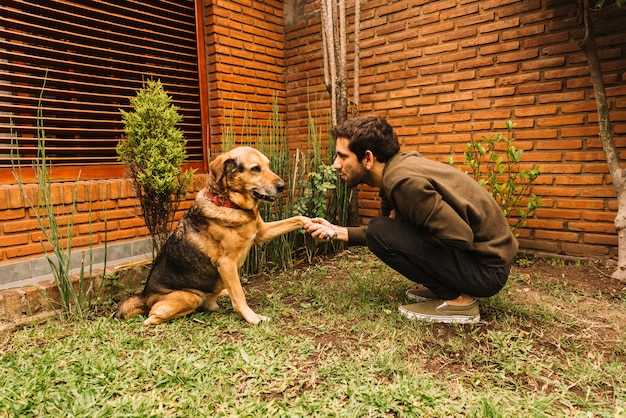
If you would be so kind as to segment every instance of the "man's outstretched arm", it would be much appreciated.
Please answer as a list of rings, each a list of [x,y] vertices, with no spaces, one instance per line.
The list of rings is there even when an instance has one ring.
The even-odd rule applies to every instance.
[[[366,245],[366,234],[367,226],[355,227],[344,227],[333,224],[322,218],[314,218],[307,224],[305,224],[304,229],[316,239],[325,240],[333,239],[343,241],[348,243],[348,245]]]
[[[320,240],[329,240],[334,239],[348,242],[348,232],[347,228],[332,224],[323,218],[315,218],[304,224],[304,229],[313,237]]]

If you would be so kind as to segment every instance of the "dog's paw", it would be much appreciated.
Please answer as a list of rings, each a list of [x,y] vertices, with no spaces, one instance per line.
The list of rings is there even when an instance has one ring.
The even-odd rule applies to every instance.
[[[143,322],[144,326],[148,326],[160,324],[162,321],[161,319],[154,315],[151,315]]]
[[[212,301],[212,302],[206,304],[205,308],[207,312],[215,312],[219,311],[220,307],[218,303],[216,301]]]
[[[246,318],[246,321],[250,323],[250,324],[257,325],[262,322],[267,321],[268,321],[272,318],[266,316],[255,314],[253,314],[255,315],[248,318]]]

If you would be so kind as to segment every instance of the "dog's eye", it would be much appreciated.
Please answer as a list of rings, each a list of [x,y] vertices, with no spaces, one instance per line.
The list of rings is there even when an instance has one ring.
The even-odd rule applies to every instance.
[[[256,165],[252,167],[251,167],[250,171],[254,173],[260,173],[261,171],[261,167],[257,165]]]

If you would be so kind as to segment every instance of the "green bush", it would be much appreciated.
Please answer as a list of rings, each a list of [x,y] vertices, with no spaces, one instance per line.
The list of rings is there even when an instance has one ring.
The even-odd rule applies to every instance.
[[[337,177],[335,171],[330,164],[327,164],[322,157],[322,147],[320,135],[316,126],[315,121],[309,111],[308,122],[308,148],[306,153],[309,170],[304,174],[299,197],[295,201],[293,210],[294,214],[307,216],[312,218],[319,217],[325,218],[328,214],[329,204],[329,193],[337,187],[336,183]]]
[[[184,195],[193,175],[192,171],[183,172],[182,165],[186,155],[185,146],[186,142],[182,131],[175,126],[183,119],[158,80],[150,80],[131,100],[132,111],[128,112],[120,109],[126,138],[117,145],[117,152],[120,160],[128,165],[143,212],[145,223],[152,236],[154,250],[158,252],[168,236],[170,227],[180,200]]]
[[[489,191],[502,209],[505,217],[512,219],[511,226],[512,231],[524,226],[527,219],[533,215],[540,203],[539,198],[533,194],[529,194],[530,187],[540,174],[538,167],[534,166],[527,170],[521,169],[520,164],[524,152],[513,145],[514,140],[512,135],[513,125],[512,121],[507,121],[507,135],[498,134],[476,140],[472,139],[467,145],[464,154],[465,164],[469,167],[471,176]],[[527,197],[526,203],[522,205],[522,198]],[[451,157],[450,162],[454,162]]]

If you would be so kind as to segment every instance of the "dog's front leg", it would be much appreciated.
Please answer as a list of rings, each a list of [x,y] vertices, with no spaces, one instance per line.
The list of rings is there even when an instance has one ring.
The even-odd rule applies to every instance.
[[[276,237],[285,234],[303,227],[309,218],[302,216],[295,216],[286,219],[267,223],[264,223],[261,219],[257,234],[255,238],[255,243],[260,243],[271,240]]]
[[[217,266],[222,282],[230,297],[234,309],[248,322],[252,324],[257,324],[264,320],[268,320],[271,318],[256,314],[247,304],[241,284],[237,266],[235,262],[229,258],[224,257],[218,260]]]

